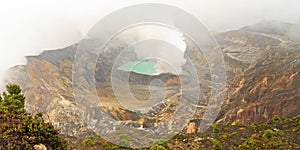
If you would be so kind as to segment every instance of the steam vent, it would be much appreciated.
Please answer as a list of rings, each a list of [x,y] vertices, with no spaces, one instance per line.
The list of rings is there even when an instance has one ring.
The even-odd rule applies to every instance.
[[[158,79],[164,82],[166,86],[171,86],[180,85],[181,83],[180,76],[172,73],[163,73],[157,70],[157,63],[152,61],[136,61],[134,62],[130,62],[126,64],[122,65],[118,67],[118,72],[120,72],[120,77],[122,80],[126,80],[132,83],[143,84],[150,84],[150,82],[156,79]]]

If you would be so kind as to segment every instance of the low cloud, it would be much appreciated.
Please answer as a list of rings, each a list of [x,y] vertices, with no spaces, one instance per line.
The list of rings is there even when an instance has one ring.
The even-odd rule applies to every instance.
[[[47,49],[53,49],[62,48],[77,42],[84,37],[85,33],[100,19],[104,16],[120,8],[134,4],[146,2],[157,2],[176,6],[189,12],[198,18],[209,30],[216,31],[221,31],[237,29],[243,26],[256,23],[262,20],[275,20],[295,23],[300,22],[300,1],[296,0],[263,0],[265,1],[255,0],[250,1],[246,0],[237,1],[235,0],[226,0],[222,1],[216,0],[207,0],[201,1],[193,0],[189,1],[175,0],[120,0],[109,1],[103,0],[82,1],[60,0],[38,1],[34,0],[22,1],[12,1],[1,2],[0,11],[1,22],[0,27],[0,47],[1,53],[0,74],[0,78],[3,77],[5,70],[13,66],[27,63],[24,56],[38,54]],[[288,35],[298,38],[298,35],[292,31]]]

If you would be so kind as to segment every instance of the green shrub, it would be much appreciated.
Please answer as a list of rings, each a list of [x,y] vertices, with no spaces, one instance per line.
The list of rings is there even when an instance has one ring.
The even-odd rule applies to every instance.
[[[245,142],[240,145],[239,144],[239,149],[253,149],[257,148],[258,144],[259,145],[255,139],[251,137],[252,138],[247,139]]]
[[[294,121],[290,118],[285,118],[283,121],[284,124],[288,123],[292,121]]]
[[[268,129],[264,132],[263,137],[267,139],[272,139],[274,137],[275,133],[275,132],[269,129]]]
[[[300,115],[297,115],[297,116],[293,118],[296,122],[300,123]]]
[[[243,124],[239,121],[235,121],[235,126],[242,126]]]
[[[115,145],[110,145],[103,148],[106,150],[119,150],[121,148],[119,146]]]
[[[153,141],[153,145],[160,145],[164,147],[168,147],[167,146],[168,141],[164,140],[158,140],[154,142]]]
[[[220,130],[217,126],[216,124],[212,124],[212,127],[213,133],[219,133],[220,131]]]
[[[222,147],[219,141],[217,140],[213,140],[213,149],[216,150],[222,150]]]
[[[254,126],[252,126],[255,132],[265,131],[266,130],[272,128],[272,127],[269,123],[265,122],[257,124]]]
[[[128,139],[128,135],[124,133],[123,133],[121,134],[120,135],[120,140],[119,144],[123,146],[128,147],[130,146],[130,143]]]
[[[274,115],[273,119],[273,123],[278,123],[282,121],[280,117],[278,115]]]
[[[160,145],[157,147],[157,150],[168,150],[166,148]]]
[[[84,146],[88,146],[86,147],[90,146],[94,146],[95,144],[95,142],[90,138],[86,138],[88,139],[85,139],[82,141],[82,145]]]
[[[256,125],[253,123],[251,123],[250,126],[251,127],[254,129],[256,128]]]
[[[127,147],[131,146],[130,145],[130,141],[129,143],[128,139],[121,139],[120,144],[121,145]]]
[[[226,125],[228,127],[229,127],[233,124],[231,122],[227,122]]]
[[[104,149],[105,150],[117,150],[121,148],[117,145],[113,145],[115,144],[110,143],[107,141],[106,141],[102,143],[102,145]]]
[[[224,133],[221,137],[222,140],[226,140],[230,138],[235,135],[237,135],[237,132],[233,132],[233,133],[228,134],[230,133]]]
[[[155,145],[153,146],[152,147],[151,145],[150,150],[166,150],[168,149],[161,145]]]

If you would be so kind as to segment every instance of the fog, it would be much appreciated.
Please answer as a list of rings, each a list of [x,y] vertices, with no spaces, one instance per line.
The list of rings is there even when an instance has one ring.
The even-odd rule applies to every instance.
[[[162,26],[145,24],[130,28],[120,33],[116,36],[117,40],[112,43],[116,43],[123,45],[129,45],[125,50],[134,51],[139,61],[150,61],[148,60],[156,61],[155,67],[158,74],[161,73],[172,73],[177,74],[182,72],[181,66],[182,67],[186,61],[184,57],[184,52],[186,49],[186,45],[184,41],[184,35],[181,33],[175,30],[165,26]],[[121,56],[125,59],[127,58],[126,53]],[[122,59],[121,57],[117,59]]]
[[[0,49],[1,55],[0,74],[0,78],[3,78],[5,70],[15,65],[26,64],[24,56],[31,55],[36,55],[40,53],[44,50],[62,48],[77,42],[82,39],[88,30],[100,19],[104,16],[120,8],[134,4],[146,2],[158,2],[179,7],[189,12],[195,16],[210,30],[214,32],[227,31],[225,30],[237,29],[244,26],[256,23],[262,20],[275,20],[293,23],[300,22],[300,1],[296,0],[240,0],[191,0],[187,1],[181,0],[94,0],[81,0],[77,1],[67,0],[52,0],[42,1],[34,0],[20,1],[13,0],[11,1],[3,1],[0,6],[0,16],[1,20],[0,27]]]

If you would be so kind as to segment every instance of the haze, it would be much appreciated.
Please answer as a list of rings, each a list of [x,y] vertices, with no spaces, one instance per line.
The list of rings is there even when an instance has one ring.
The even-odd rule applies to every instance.
[[[217,32],[240,28],[242,26],[256,23],[262,20],[275,20],[294,23],[300,22],[300,1],[296,0],[253,0],[249,1],[243,0],[207,0],[203,1],[193,0],[123,0],[93,0],[89,1],[85,0],[74,1],[70,0],[54,0],[40,1],[36,0],[20,1],[13,1],[8,1],[2,2],[0,6],[0,16],[1,20],[0,27],[0,50],[1,54],[0,75],[1,79],[4,75],[5,70],[13,66],[26,63],[24,56],[31,55],[36,55],[40,53],[44,50],[62,48],[77,42],[84,37],[85,33],[100,19],[104,16],[122,7],[145,2],[157,2],[172,5],[186,10],[198,18],[209,30]]]

